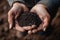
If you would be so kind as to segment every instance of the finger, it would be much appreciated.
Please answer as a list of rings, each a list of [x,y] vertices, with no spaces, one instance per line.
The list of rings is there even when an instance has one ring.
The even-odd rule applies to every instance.
[[[23,28],[26,30],[31,30],[37,26],[35,25],[31,25],[33,26],[24,26]]]
[[[10,30],[12,28],[12,24],[10,24],[9,27]]]
[[[35,33],[39,30],[35,29],[31,31],[33,32],[31,33]]]
[[[18,17],[21,12],[18,12],[17,10],[15,17],[15,19]]]
[[[45,29],[47,28],[43,28],[43,31],[47,30]]]
[[[48,26],[49,20],[47,17],[44,19],[43,30],[44,32]]]
[[[15,11],[15,19],[19,16],[22,10],[19,8],[18,7]]]
[[[46,30],[46,26],[45,28],[42,24],[38,27],[38,31],[42,30],[45,31]]]
[[[26,31],[21,27],[16,27],[15,29],[21,32],[22,32]]]
[[[24,26],[22,27],[26,30],[31,30],[32,29],[31,26]]]
[[[43,25],[41,23],[37,29],[38,30],[42,30]]]
[[[32,31],[30,30],[29,29],[28,34],[32,34]]]
[[[44,29],[41,28],[43,27],[42,24],[40,25],[39,26],[37,29],[33,29],[32,32],[35,33]]]
[[[24,32],[25,30],[17,24],[15,25],[15,29],[21,32]]]
[[[36,26],[37,25],[32,25],[32,28],[35,28]]]
[[[11,29],[13,24],[13,14],[12,16],[13,12],[13,11],[10,10],[8,13],[8,17],[9,29]]]

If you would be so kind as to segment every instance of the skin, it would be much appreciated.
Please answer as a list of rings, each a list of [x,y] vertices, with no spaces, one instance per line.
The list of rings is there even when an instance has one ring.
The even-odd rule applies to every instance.
[[[37,29],[34,29],[35,25],[32,25],[32,27],[28,26],[29,27],[19,27],[18,23],[16,21],[15,25],[15,28],[13,28],[22,32],[25,32],[23,31],[28,30],[28,34],[35,33],[41,30],[45,31],[49,23],[50,17],[50,16],[46,10],[46,6],[42,4],[37,4],[33,7],[32,8],[30,11],[31,12],[37,13],[37,14],[41,19],[43,21]],[[9,27],[11,28],[13,23],[12,18],[13,20],[13,15],[15,15],[15,19],[18,17],[19,13],[19,12],[24,11],[29,11],[27,7],[23,4],[19,3],[14,3],[13,6],[8,13],[8,21],[10,26]],[[32,29],[33,29],[33,30],[32,31]]]
[[[41,30],[45,31],[48,25],[50,20],[50,16],[46,9],[46,6],[42,4],[38,4],[36,5],[32,8],[30,12],[38,13],[36,14],[41,18],[42,22],[37,29],[33,29],[32,32],[35,33]]]
[[[19,14],[22,11],[24,12],[24,11],[28,11],[28,8],[24,4],[21,4],[21,3],[14,3],[11,9],[9,10],[9,12],[8,12],[8,23],[9,23],[9,29],[11,29],[13,24],[13,16],[15,20],[19,16]],[[15,23],[15,28],[13,28],[22,32],[26,31],[23,28],[19,27],[19,26],[17,22]],[[16,15],[14,16],[14,15]],[[21,29],[22,29],[22,30]],[[23,30],[23,31],[22,31]]]

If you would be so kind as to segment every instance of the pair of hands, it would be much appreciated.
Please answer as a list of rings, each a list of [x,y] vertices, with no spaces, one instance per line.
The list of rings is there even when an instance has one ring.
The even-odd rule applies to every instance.
[[[45,6],[41,4],[38,4],[34,6],[30,11],[31,12],[37,13],[37,15],[41,18],[42,22],[38,28],[37,29],[33,29],[35,28],[35,25],[32,25],[32,27],[28,26],[29,27],[20,27],[16,21],[15,25],[15,29],[20,31],[23,32],[26,30],[28,30],[28,32],[29,34],[34,33],[35,33],[41,30],[45,31],[48,25],[50,18],[49,14],[48,13],[45,8],[47,8]],[[24,11],[29,11],[29,10],[26,6],[26,5],[19,3],[14,3],[12,8],[9,10],[8,15],[9,28],[12,28],[13,22],[13,18],[15,19],[20,15],[18,14],[22,12],[20,11],[26,12]],[[34,30],[31,30],[32,29]]]

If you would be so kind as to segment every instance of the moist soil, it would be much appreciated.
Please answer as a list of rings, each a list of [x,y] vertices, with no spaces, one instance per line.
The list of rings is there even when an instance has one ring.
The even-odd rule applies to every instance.
[[[38,15],[36,13],[28,12],[23,12],[25,13],[21,13],[18,17],[17,19],[18,23],[21,27],[25,26],[29,26],[36,25],[37,28],[41,23],[42,22]]]

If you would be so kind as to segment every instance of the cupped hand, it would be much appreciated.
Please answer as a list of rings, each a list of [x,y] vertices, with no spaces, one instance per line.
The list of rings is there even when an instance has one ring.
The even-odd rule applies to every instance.
[[[24,11],[28,11],[30,10],[26,7],[27,6],[21,3],[14,3],[11,9],[10,9],[8,13],[8,18],[9,28],[10,30],[13,26],[12,27],[13,23],[13,22],[19,15],[21,12],[21,11],[26,12]],[[15,26],[17,26],[17,27],[15,28],[19,30],[20,29],[18,28],[23,29],[19,27],[18,26],[16,23]],[[14,19],[14,20],[13,20],[13,19]]]
[[[48,26],[50,20],[50,16],[46,9],[46,6],[42,4],[38,4],[34,6],[30,11],[30,12],[34,12],[35,13],[39,16],[42,21],[42,22],[37,29],[34,29],[30,32],[35,33],[41,30],[45,31]]]

